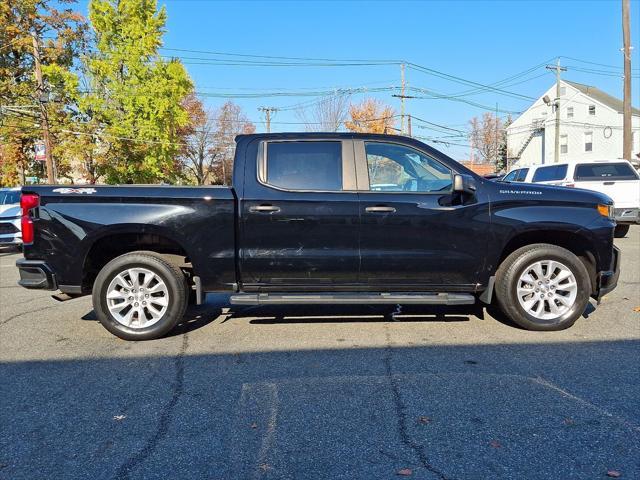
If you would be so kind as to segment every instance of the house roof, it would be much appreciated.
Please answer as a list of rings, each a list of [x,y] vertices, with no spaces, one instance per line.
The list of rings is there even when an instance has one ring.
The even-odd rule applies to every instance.
[[[604,92],[596,87],[575,82],[563,80],[564,82],[577,89],[584,94],[613,109],[619,113],[623,113],[623,101]],[[636,108],[632,107],[632,115],[640,115],[640,110]]]

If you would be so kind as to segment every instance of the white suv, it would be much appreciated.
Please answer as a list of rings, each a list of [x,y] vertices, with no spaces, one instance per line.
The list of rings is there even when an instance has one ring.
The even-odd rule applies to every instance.
[[[640,177],[629,161],[621,160],[597,160],[595,161],[580,161],[568,163],[541,164],[515,168],[502,178],[500,181],[515,182],[539,183],[571,187],[577,187],[600,192],[606,194],[614,200],[615,219],[618,224],[614,234],[618,238],[626,236],[630,225],[640,223]]]

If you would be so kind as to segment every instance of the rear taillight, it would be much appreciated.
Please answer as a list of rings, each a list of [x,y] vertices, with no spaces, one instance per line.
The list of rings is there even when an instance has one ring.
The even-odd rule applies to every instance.
[[[21,225],[22,233],[22,238],[23,244],[29,244],[33,243],[34,237],[34,228],[33,221],[30,215],[31,210],[39,206],[39,196],[36,194],[28,194],[21,194],[20,204],[22,211]]]

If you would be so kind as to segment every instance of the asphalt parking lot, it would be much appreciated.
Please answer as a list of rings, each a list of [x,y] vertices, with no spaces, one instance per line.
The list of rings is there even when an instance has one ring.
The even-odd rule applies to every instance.
[[[177,478],[202,479],[555,479],[640,478],[640,313],[633,310],[640,305],[640,227],[633,227],[627,238],[615,241],[624,253],[619,287],[596,309],[590,308],[571,330],[542,333],[522,331],[479,310],[407,308],[393,320],[380,308],[227,308],[222,296],[209,296],[206,306],[191,308],[184,323],[169,338],[147,342],[126,342],[113,337],[97,323],[88,297],[57,304],[47,292],[27,291],[17,286],[16,253],[0,249],[0,479],[134,479]]]

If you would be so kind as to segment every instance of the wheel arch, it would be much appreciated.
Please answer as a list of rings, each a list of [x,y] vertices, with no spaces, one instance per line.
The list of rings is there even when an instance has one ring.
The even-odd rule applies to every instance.
[[[92,237],[90,242],[86,245],[82,263],[82,279],[81,288],[84,293],[90,292],[99,271],[111,260],[121,255],[135,251],[150,251],[160,254],[168,261],[189,270],[193,270],[189,253],[183,242],[165,229],[147,225],[141,226],[129,225],[115,231],[110,229]]]
[[[548,229],[521,232],[515,235],[507,242],[502,250],[497,266],[501,265],[504,260],[512,253],[517,250],[528,245],[544,243],[545,244],[555,245],[566,249],[575,254],[585,266],[589,274],[592,292],[597,291],[597,266],[598,262],[597,253],[591,240],[587,236],[577,232],[572,231]]]

